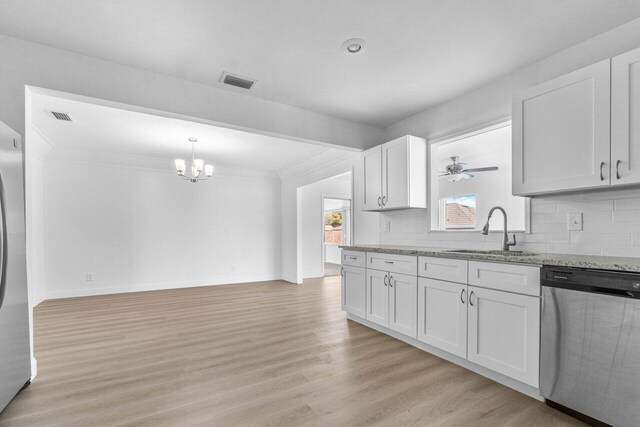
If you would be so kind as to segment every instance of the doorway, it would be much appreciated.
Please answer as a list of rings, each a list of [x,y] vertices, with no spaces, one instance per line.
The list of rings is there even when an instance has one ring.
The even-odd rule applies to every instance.
[[[353,235],[352,208],[352,172],[349,171],[299,187],[298,192],[298,229],[299,243],[298,250],[301,276],[300,281],[308,279],[340,275],[340,245],[349,244]]]
[[[351,241],[351,200],[347,198],[340,198],[328,196],[323,196],[323,218],[322,222],[323,232],[323,251],[324,277],[340,275],[341,264],[341,245],[350,245]]]

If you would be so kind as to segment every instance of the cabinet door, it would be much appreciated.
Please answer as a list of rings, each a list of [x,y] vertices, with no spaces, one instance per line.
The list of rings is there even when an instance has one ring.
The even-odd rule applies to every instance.
[[[610,59],[603,61],[527,90],[515,96],[513,104],[513,195],[529,195],[596,187],[607,186],[610,182]]]
[[[540,300],[538,297],[521,295],[469,286],[468,315],[468,360],[475,363],[537,388],[539,383]]]
[[[383,209],[395,209],[409,206],[409,152],[408,137],[402,137],[382,145],[382,183],[383,205]]]
[[[369,211],[381,209],[381,199],[383,194],[382,189],[382,147],[378,146],[364,152],[362,156],[363,176],[363,202],[362,209]]]
[[[403,274],[390,273],[388,281],[389,285],[389,303],[390,307],[389,320],[389,328],[406,335],[415,338],[417,337],[417,277]]]
[[[388,272],[366,269],[366,276],[367,280],[366,285],[366,319],[385,327],[388,326],[389,299],[388,284],[387,286]]]
[[[348,313],[364,318],[366,317],[365,313],[366,295],[366,272],[365,268],[362,268],[350,266],[343,266],[341,274],[342,288],[342,309]]]
[[[418,284],[418,340],[463,358],[467,358],[467,285],[432,279],[420,278]]]
[[[611,157],[612,171],[611,184],[616,185],[640,183],[640,122],[638,118],[640,113],[640,48],[612,58],[612,73],[611,140]]]

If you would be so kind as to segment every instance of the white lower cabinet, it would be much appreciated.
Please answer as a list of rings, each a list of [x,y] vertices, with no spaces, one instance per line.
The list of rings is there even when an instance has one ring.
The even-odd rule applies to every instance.
[[[343,265],[342,282],[342,308],[349,313],[438,349],[535,388],[539,388],[540,316],[540,298],[539,267],[522,265],[422,257],[417,265],[406,256],[383,254],[367,255],[366,268],[358,267],[364,263],[361,259],[344,258],[343,262],[359,265]],[[426,278],[404,273],[415,269]],[[387,269],[374,269],[370,266],[383,266]]]
[[[415,338],[417,329],[417,308],[416,304],[417,290],[417,277],[409,275],[373,270],[367,270],[366,289],[366,319],[375,323],[406,335]]]
[[[540,327],[540,299],[536,297],[468,286],[468,342],[467,357],[469,361],[505,375],[537,388],[539,384],[539,349]]]
[[[418,340],[463,358],[467,358],[467,285],[426,278],[419,278],[418,287],[418,331],[417,336]]]
[[[344,265],[341,272],[342,292],[342,309],[347,312],[361,317],[365,317],[366,294],[366,269],[363,268]]]
[[[389,287],[389,328],[406,335],[416,338],[417,330],[417,277],[403,274],[390,273],[388,281]]]
[[[389,311],[389,295],[387,283],[388,272],[367,269],[366,278],[366,310],[365,317],[366,319],[382,326],[388,327]]]

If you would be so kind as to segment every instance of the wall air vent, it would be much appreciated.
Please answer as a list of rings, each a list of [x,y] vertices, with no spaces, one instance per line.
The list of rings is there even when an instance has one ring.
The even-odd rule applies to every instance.
[[[225,71],[223,72],[219,81],[225,84],[237,87],[244,89],[251,90],[257,82],[257,81],[229,73]]]
[[[71,116],[67,113],[52,111],[51,112],[51,113],[55,119],[65,121],[72,121],[72,120]]]

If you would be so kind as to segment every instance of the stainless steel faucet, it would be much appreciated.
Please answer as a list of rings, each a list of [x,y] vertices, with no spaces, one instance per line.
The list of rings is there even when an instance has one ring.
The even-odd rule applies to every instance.
[[[499,206],[494,206],[489,212],[487,221],[483,228],[481,233],[484,235],[487,235],[489,231],[489,222],[491,218],[494,211],[499,209],[503,213],[504,221],[504,227],[502,249],[504,251],[509,251],[510,246],[516,245],[516,237],[514,233],[513,238],[512,242],[509,241],[507,231],[507,213],[503,208]]]

